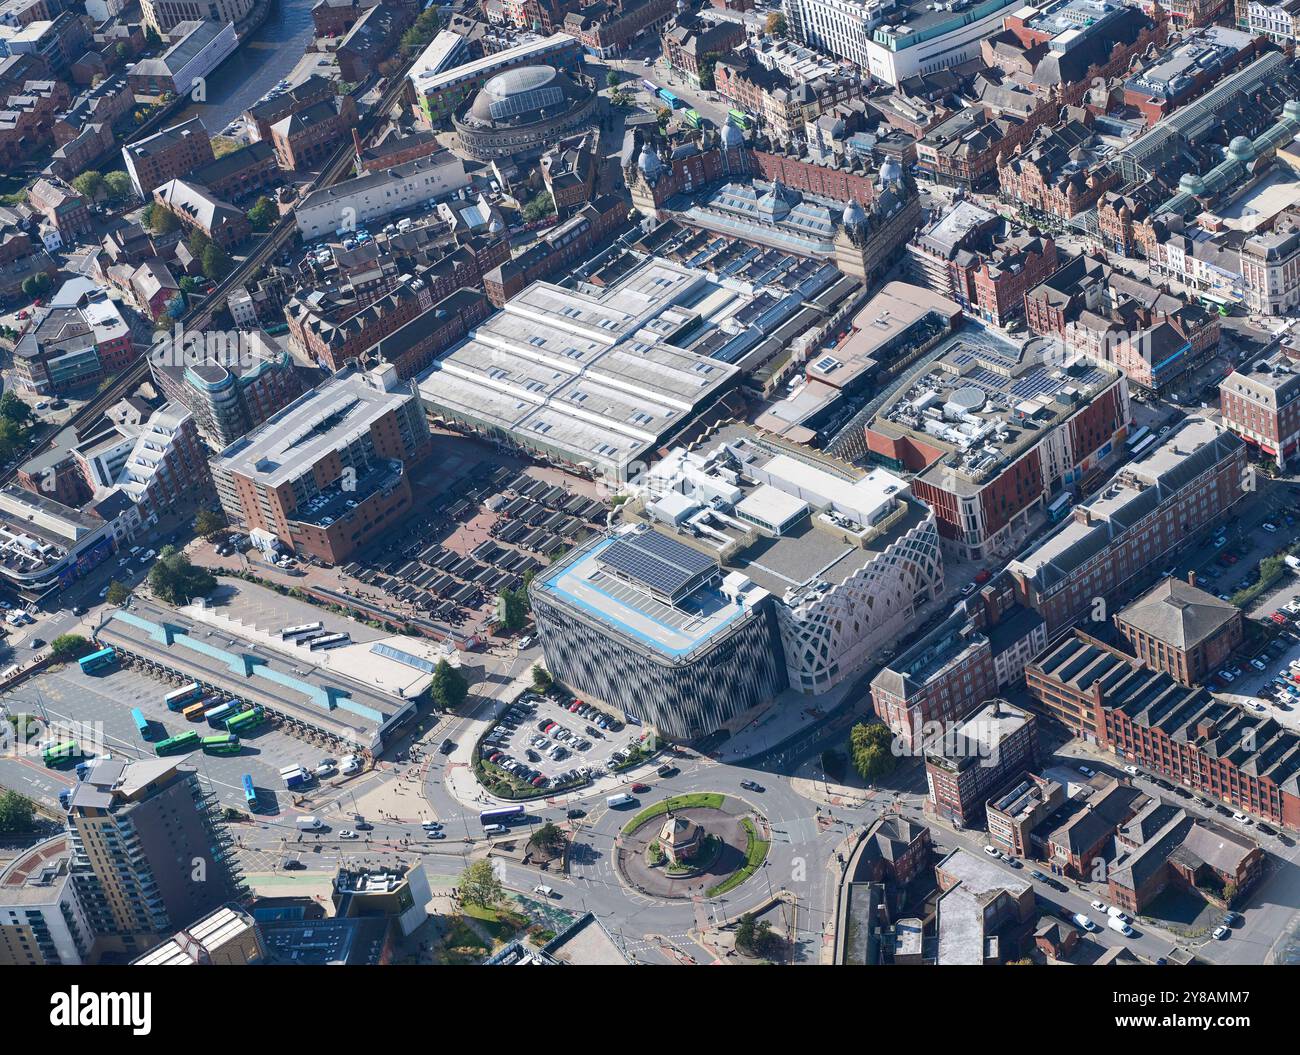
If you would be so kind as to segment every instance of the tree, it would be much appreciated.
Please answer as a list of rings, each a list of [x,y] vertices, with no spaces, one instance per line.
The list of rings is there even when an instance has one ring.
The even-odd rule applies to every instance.
[[[50,290],[52,283],[50,276],[44,272],[37,272],[23,280],[21,288],[24,293],[33,298],[43,297]]]
[[[145,32],[145,40],[147,48],[153,49],[161,46],[162,42],[161,38],[156,30],[151,26],[147,26]]]
[[[715,66],[716,60],[712,58],[707,58],[704,62],[700,64],[699,73],[699,81],[701,90],[707,91],[711,91],[715,90]]]
[[[135,193],[129,176],[123,171],[108,172],[104,177],[105,190],[113,200],[123,200],[129,198]]]
[[[179,225],[179,221],[171,211],[157,203],[152,203],[145,211],[144,221],[153,234],[164,235],[176,230]]]
[[[429,690],[430,698],[440,710],[451,710],[463,702],[468,693],[468,685],[462,673],[443,659],[436,665]]]
[[[552,214],[556,211],[553,199],[550,193],[542,192],[529,201],[522,209],[521,214],[526,223],[536,221]]]
[[[122,43],[118,43],[115,49],[115,54],[118,60],[125,61],[129,56],[130,52],[126,44],[123,41]]]
[[[473,863],[462,873],[458,885],[460,899],[463,903],[484,908],[491,908],[499,904],[505,897],[504,887],[494,871],[491,862],[487,860],[481,860]]]
[[[105,186],[105,180],[102,174],[93,170],[87,170],[73,179],[72,185],[79,193],[93,202],[98,199]]]
[[[606,73],[606,83],[608,87],[612,89],[617,87],[621,82],[621,78],[618,72],[611,70]]]
[[[10,391],[0,397],[0,419],[12,422],[20,428],[24,428],[33,424],[35,417],[31,407],[14,393]]]
[[[13,791],[7,790],[0,794],[0,833],[9,834],[17,834],[30,831],[33,827],[34,811],[32,801]]]
[[[413,51],[420,50],[432,41],[441,27],[441,21],[437,9],[432,7],[425,10],[416,20],[413,26],[404,33],[401,39],[401,45],[403,52],[409,55]]]
[[[233,262],[227,253],[219,246],[209,243],[203,251],[200,257],[201,265],[205,276],[213,281],[219,281],[228,275],[233,267]]]
[[[565,842],[565,836],[561,829],[551,821],[546,821],[533,835],[530,840],[533,845],[542,850],[551,854],[557,853],[563,850]]]
[[[855,768],[863,779],[872,782],[889,775],[895,769],[898,760],[892,749],[893,736],[888,727],[880,723],[864,724],[854,725],[850,735],[850,754]]]
[[[154,594],[168,603],[188,604],[195,597],[209,594],[217,585],[216,579],[206,569],[194,567],[186,554],[172,546],[166,546],[159,554],[149,574],[149,585]]]
[[[518,589],[504,589],[499,593],[497,601],[497,614],[501,627],[508,631],[515,631],[521,629],[527,621],[528,607],[527,593],[524,588]]]
[[[772,11],[767,14],[765,25],[765,31],[766,35],[771,36],[784,37],[787,32],[787,24],[786,19],[783,13],[778,11]]]
[[[196,514],[194,524],[195,532],[208,540],[226,527],[227,523],[224,513],[220,509],[202,508]]]
[[[51,654],[54,659],[64,661],[78,659],[92,651],[93,647],[84,636],[73,634],[63,634],[56,637],[51,643]]]
[[[759,957],[768,955],[777,938],[772,934],[770,922],[766,920],[758,921],[752,913],[745,913],[738,922],[735,931],[735,947],[744,954]]]
[[[186,241],[187,247],[192,256],[201,260],[204,252],[212,243],[206,234],[200,229],[194,228],[188,236]]]
[[[656,119],[659,127],[662,131],[672,118],[672,109],[665,106],[658,109],[656,113]]]
[[[547,692],[552,686],[553,682],[549,673],[539,664],[535,664],[532,669],[532,685],[535,691],[542,693]]]
[[[265,230],[272,226],[280,216],[274,203],[269,197],[260,196],[249,211],[248,218],[253,227],[258,230]]]
[[[120,607],[124,605],[130,596],[129,588],[115,580],[109,583],[105,599],[107,603],[116,607]]]

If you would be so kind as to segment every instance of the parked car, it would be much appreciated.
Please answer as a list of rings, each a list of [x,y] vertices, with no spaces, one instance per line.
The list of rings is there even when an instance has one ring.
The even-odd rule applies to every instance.
[[[753,792],[760,793],[765,790],[763,786],[752,780],[742,780],[740,784],[741,787]]]

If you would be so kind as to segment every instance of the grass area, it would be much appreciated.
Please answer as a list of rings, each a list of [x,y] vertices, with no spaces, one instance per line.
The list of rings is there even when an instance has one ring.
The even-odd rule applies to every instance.
[[[725,800],[725,796],[719,793],[694,793],[669,798],[649,807],[635,815],[622,829],[622,834],[627,835],[647,821],[655,817],[666,814],[670,810],[677,810],[691,808],[720,808]]]
[[[478,965],[491,951],[479,936],[461,918],[453,918],[448,924],[447,932],[439,944],[437,958],[439,962],[449,965]]]
[[[711,897],[719,896],[737,887],[755,873],[765,860],[770,846],[769,842],[760,838],[752,821],[745,817],[742,822],[747,835],[746,862],[742,868],[722,882],[706,892],[706,896]]]
[[[463,909],[464,914],[477,920],[482,928],[487,931],[495,943],[502,944],[514,939],[518,933],[529,925],[528,918],[511,909],[502,907],[486,908],[474,905],[465,905]]]

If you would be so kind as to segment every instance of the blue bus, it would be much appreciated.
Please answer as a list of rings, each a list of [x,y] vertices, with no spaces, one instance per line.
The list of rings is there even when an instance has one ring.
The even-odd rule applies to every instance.
[[[138,708],[131,709],[131,715],[139,734],[144,740],[148,740],[152,739],[153,731],[153,723],[143,715],[142,711]]]
[[[675,109],[679,103],[679,99],[672,92],[665,88],[659,88],[659,97],[671,108]]]
[[[1069,492],[1065,492],[1052,502],[1048,507],[1047,511],[1050,522],[1054,524],[1059,522],[1067,516],[1071,507],[1073,499]]]
[[[243,705],[238,702],[231,701],[222,703],[206,711],[203,718],[211,727],[222,727],[225,720],[234,716]]]
[[[251,810],[255,809],[257,805],[257,793],[251,775],[246,774],[242,778],[242,783],[247,807]]]
[[[196,682],[192,682],[165,695],[164,701],[169,710],[176,711],[182,710],[187,706],[198,701],[202,696],[202,687]]]
[[[116,665],[116,651],[111,647],[107,647],[79,659],[79,664],[83,673],[90,674],[102,670],[110,669]]]

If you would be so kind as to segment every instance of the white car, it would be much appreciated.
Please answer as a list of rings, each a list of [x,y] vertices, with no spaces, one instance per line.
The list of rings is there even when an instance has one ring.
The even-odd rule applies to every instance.
[[[346,840],[354,840],[359,838],[358,834],[354,831],[345,829],[338,832],[338,838]]]
[[[1246,825],[1250,825],[1254,823],[1251,818],[1244,814],[1239,812],[1234,812],[1232,818],[1239,823]]]
[[[994,858],[998,858],[1000,855],[998,850],[994,847],[990,845],[985,845],[983,848],[983,852]]]
[[[518,646],[521,650],[530,647],[533,642],[533,637],[530,635],[526,635],[519,639]]]
[[[1101,912],[1105,912],[1107,907],[1102,901],[1093,899],[1090,903],[1091,907]]]
[[[1270,522],[1265,522],[1260,525],[1266,532],[1275,533],[1278,529],[1276,525]]]
[[[1221,925],[1213,931],[1213,938],[1216,940],[1226,940],[1230,935],[1230,929],[1226,926]]]
[[[1124,768],[1125,772],[1131,775],[1137,775],[1139,771],[1137,767],[1133,765],[1125,765]]]
[[[1223,669],[1218,672],[1218,676],[1225,682],[1232,682],[1236,677],[1230,671]]]

